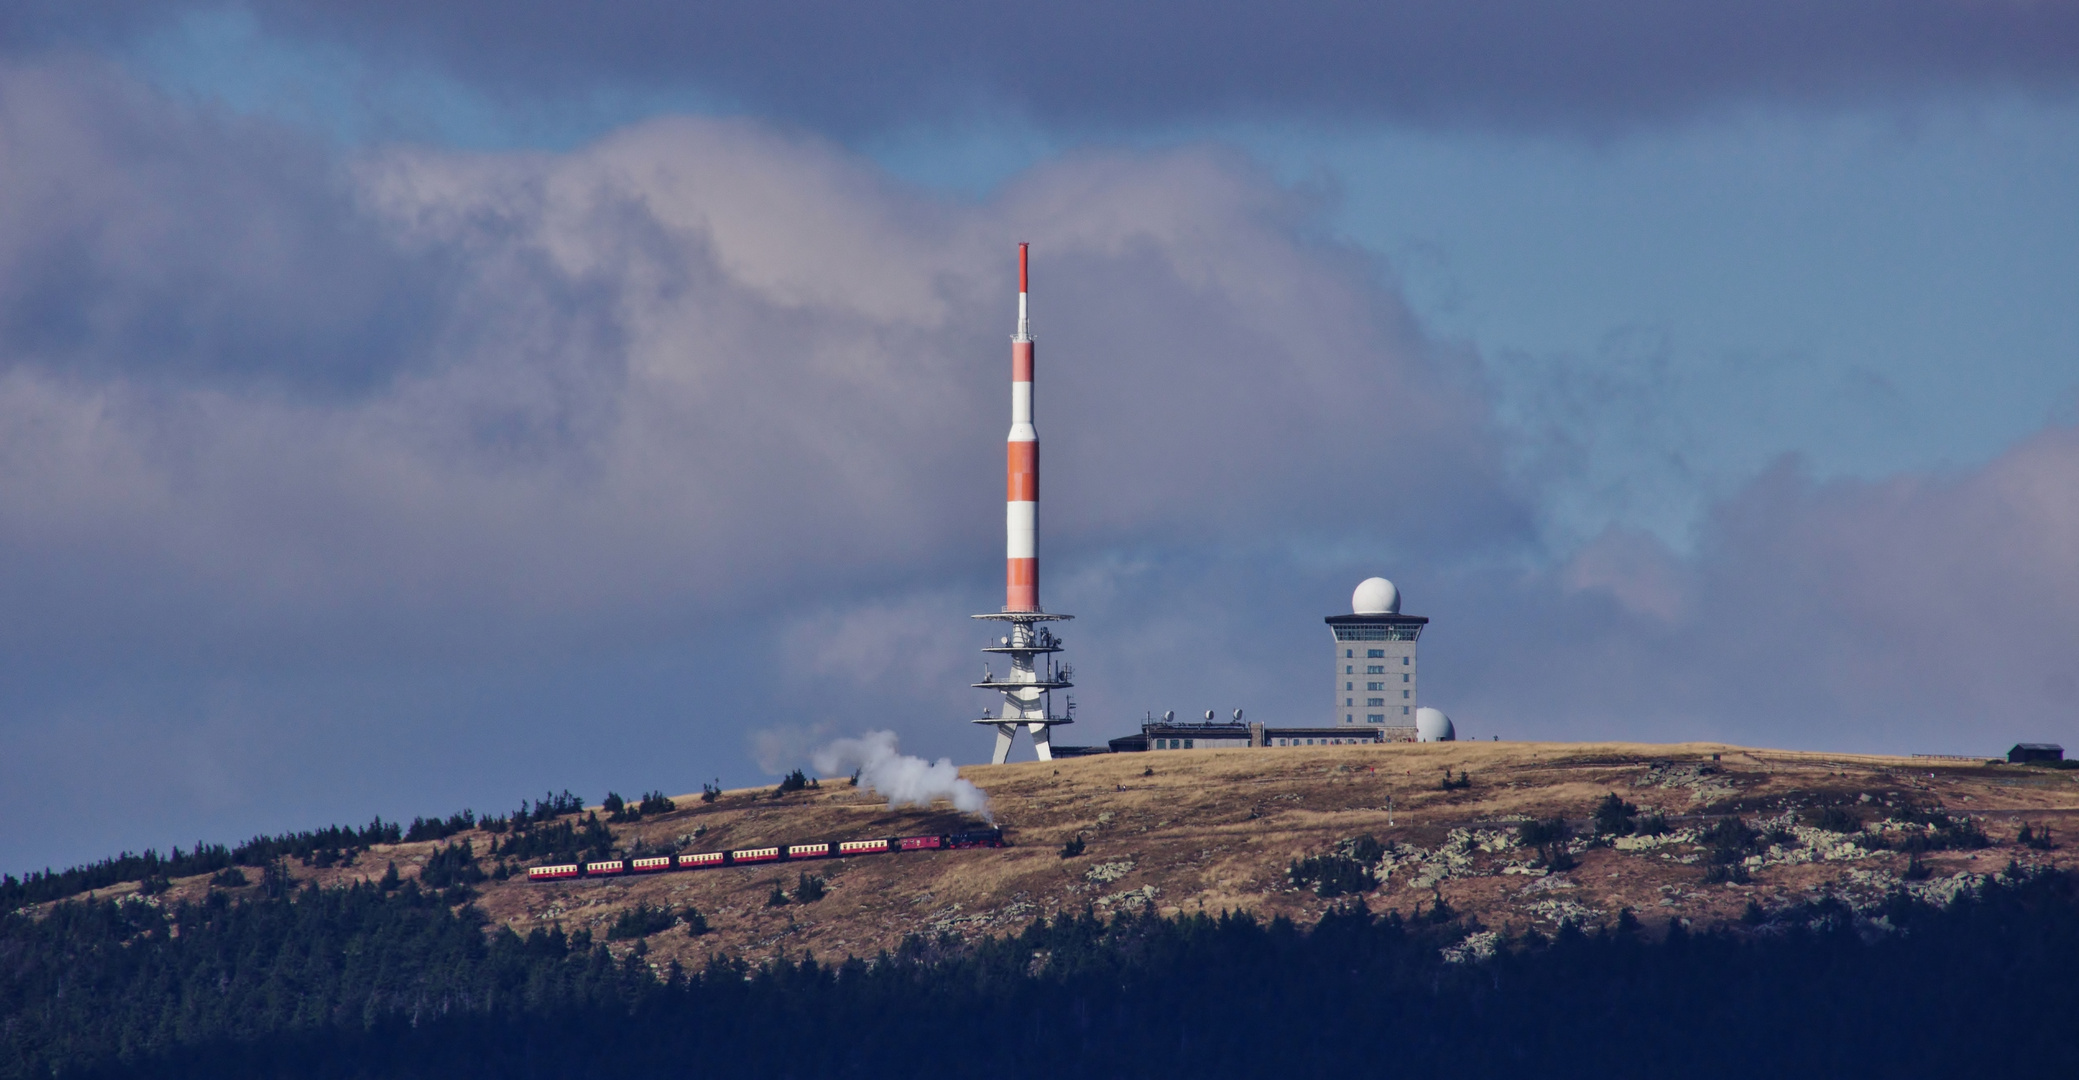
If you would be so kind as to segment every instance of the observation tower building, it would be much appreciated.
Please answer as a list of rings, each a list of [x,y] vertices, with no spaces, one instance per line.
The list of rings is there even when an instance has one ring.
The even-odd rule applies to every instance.
[[[1416,740],[1418,689],[1417,645],[1427,617],[1401,614],[1401,597],[1394,583],[1382,577],[1371,577],[1359,584],[1352,596],[1352,613],[1325,617],[1334,641],[1334,725],[1340,728],[1383,729],[1387,740]]]
[[[1037,544],[1039,481],[1039,443],[1033,422],[1034,346],[1029,317],[1028,245],[1020,242],[1017,332],[1012,339],[1012,421],[1007,441],[1007,498],[1006,597],[1002,611],[973,615],[975,619],[1002,622],[1008,632],[982,651],[1007,658],[1011,669],[1000,676],[986,666],[984,680],[971,685],[1001,693],[1004,700],[998,715],[985,714],[973,723],[994,727],[996,734],[992,763],[1006,762],[1019,726],[1029,730],[1039,760],[1052,760],[1051,728],[1074,722],[1072,698],[1058,714],[1053,707],[1051,692],[1071,688],[1072,667],[1055,662],[1063,643],[1044,623],[1070,620],[1073,616],[1047,613],[1040,607]]]

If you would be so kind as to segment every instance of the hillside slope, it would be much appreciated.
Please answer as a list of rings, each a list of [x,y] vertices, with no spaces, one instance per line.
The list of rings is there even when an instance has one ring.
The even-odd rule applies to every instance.
[[[1495,932],[1615,922],[1627,907],[1650,928],[1677,917],[1699,926],[1735,923],[1832,897],[1873,915],[1895,889],[1941,898],[2010,863],[2067,866],[2079,861],[2068,846],[2017,843],[2020,828],[2061,838],[2079,806],[2079,773],[2033,767],[1754,750],[1716,745],[1466,743],[1132,754],[962,769],[987,792],[1013,846],[536,884],[521,878],[480,884],[479,907],[520,934],[550,926],[603,938],[619,914],[638,903],[701,911],[713,930],[694,938],[679,925],[644,938],[651,963],[702,964],[710,954],[868,956],[913,934],[970,936],[1014,931],[1039,915],[1153,905],[1160,912],[1238,909],[1311,921],[1337,900],[1292,884],[1292,862],[1344,851],[1381,882],[1364,896],[1374,911],[1433,912],[1437,902]],[[612,828],[619,847],[693,851],[957,830],[973,822],[949,810],[891,812],[882,799],[837,780],[775,799],[768,788],[726,792],[712,805],[687,795],[674,811]],[[410,879],[440,847],[469,841],[480,855],[494,839],[479,830],[436,843],[381,845],[346,868],[289,867],[296,878],[328,884],[380,876],[391,861]],[[1565,817],[1573,838],[1547,837],[1543,852],[1519,845],[1522,822]],[[1631,818],[1605,817],[1621,833],[1593,841],[1593,813],[1611,792],[1638,809]],[[767,906],[776,885],[793,894],[804,871],[828,881],[822,900]],[[202,876],[178,881],[155,902],[202,895],[213,886]],[[1080,834],[1085,853],[1063,859],[1061,845]],[[1444,788],[1446,770],[1467,786]]]

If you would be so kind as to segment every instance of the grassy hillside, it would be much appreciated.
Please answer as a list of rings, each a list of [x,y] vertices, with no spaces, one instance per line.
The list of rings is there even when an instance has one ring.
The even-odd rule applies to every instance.
[[[975,936],[1015,931],[1040,915],[1151,909],[1159,913],[1238,910],[1313,922],[1349,889],[1376,911],[1431,916],[1440,902],[1476,930],[1556,932],[1562,922],[1615,925],[1627,909],[1650,929],[1679,917],[1694,926],[1767,923],[1814,901],[1836,900],[1873,916],[1898,891],[1940,899],[2014,863],[2064,867],[2078,861],[2062,839],[2079,804],[2079,773],[2033,767],[1754,750],[1716,745],[1466,743],[1133,754],[962,769],[986,791],[1013,847],[535,884],[519,878],[475,884],[480,909],[523,935],[538,926],[590,931],[600,939],[639,904],[668,912],[643,939],[651,965],[704,963],[710,954],[868,956],[913,934]],[[897,811],[840,778],[774,799],[770,787],[675,798],[677,809],[608,827],[619,850],[707,850],[960,829],[973,821],[950,811]],[[406,880],[455,861],[457,844],[482,857],[500,837],[468,829],[440,842],[378,844],[347,865],[285,864],[292,879],[330,884],[379,879],[393,862]],[[248,886],[213,885],[208,874],[174,880],[155,903],[269,887],[254,873]],[[802,903],[800,874],[823,878],[823,897]],[[711,929],[693,937],[680,918],[692,907]],[[1064,859],[1062,845],[1080,836],[1083,853]],[[97,891],[102,898],[137,890],[128,883]],[[772,906],[776,886],[790,902]]]

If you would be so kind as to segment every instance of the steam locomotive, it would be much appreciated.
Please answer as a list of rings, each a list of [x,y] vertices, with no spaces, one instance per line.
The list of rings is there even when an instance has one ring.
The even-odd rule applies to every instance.
[[[864,855],[984,847],[1006,847],[1001,827],[983,830],[931,835],[788,845],[529,867],[526,878],[531,882],[587,877],[693,870],[773,862],[799,861]]]

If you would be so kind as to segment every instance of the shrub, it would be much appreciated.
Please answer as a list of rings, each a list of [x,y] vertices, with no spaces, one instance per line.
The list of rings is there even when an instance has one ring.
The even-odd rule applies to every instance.
[[[477,824],[474,812],[466,810],[443,819],[437,817],[430,819],[415,817],[403,836],[404,842],[418,842],[438,840],[475,828]]]
[[[1807,825],[1826,831],[1843,834],[1856,832],[1862,829],[1864,823],[1860,816],[1851,810],[1841,806],[1826,806],[1814,811],[1807,811],[1799,816]]]
[[[1743,860],[1766,849],[1767,838],[1736,815],[1718,819],[1698,834],[1698,842],[1705,847],[1708,866],[1705,876],[1706,883],[1746,883],[1751,879]]]
[[[1325,898],[1366,893],[1377,887],[1378,883],[1368,865],[1345,855],[1333,853],[1292,862],[1288,868],[1288,874],[1295,887],[1311,887],[1317,895]]]
[[[713,804],[718,800],[722,792],[718,779],[711,782],[703,782],[701,800],[706,804]]]
[[[428,859],[420,872],[420,882],[425,888],[440,889],[477,884],[487,880],[488,875],[477,863],[470,840],[460,843],[447,845],[435,851]]]
[[[1059,853],[1061,858],[1065,860],[1083,855],[1086,848],[1085,838],[1079,834],[1065,843]]]
[[[1519,827],[1517,840],[1520,847],[1536,848],[1542,865],[1554,871],[1564,871],[1578,865],[1569,848],[1572,835],[1570,826],[1563,817],[1555,817],[1547,820],[1524,822]]]
[[[264,897],[271,900],[286,898],[294,887],[294,881],[285,859],[276,859],[267,863],[262,871],[261,892]],[[389,874],[384,879],[385,890],[396,887],[395,865],[393,861]]]
[[[548,822],[565,815],[580,813],[584,808],[583,801],[567,789],[559,795],[545,794],[544,799],[535,801],[531,808],[524,800],[519,810],[513,816],[512,822],[515,827],[538,822]]]
[[[1918,855],[1914,853],[1909,860],[1909,864],[1901,876],[1908,881],[1920,881],[1925,880],[1932,876],[1932,870],[1921,861]]]
[[[608,930],[607,939],[613,941],[639,939],[670,928],[676,923],[677,918],[669,908],[639,902],[633,907],[622,911]]]
[[[1639,808],[1617,796],[1612,792],[1599,802],[1593,814],[1594,828],[1597,836],[1630,836],[1636,829],[1635,821]]]
[[[689,906],[684,911],[681,917],[686,927],[686,932],[689,937],[700,937],[710,932],[711,928],[705,916],[694,907]]]
[[[618,793],[610,791],[603,801],[602,808],[607,814],[607,821],[611,823],[618,823],[631,820],[639,816],[639,811],[633,815],[628,814],[628,806],[625,801]]]
[[[1976,850],[1991,846],[1991,841],[1975,821],[1967,817],[1955,818],[1941,811],[1922,807],[1905,807],[1892,819],[1908,827],[1890,833],[1866,832],[1857,838],[1857,844],[1873,850],[1891,849],[1912,854],[1943,850]]]
[[[1440,786],[1441,790],[1449,791],[1469,788],[1471,786],[1469,777],[1465,771],[1461,770],[1458,778],[1454,781],[1448,768],[1444,772]]]
[[[2024,822],[2016,838],[2016,844],[2036,850],[2051,850],[2055,848],[2051,831],[2047,826],[2037,831],[2031,824]]]
[[[818,782],[807,776],[803,770],[797,768],[787,775],[775,789],[770,797],[777,798],[795,792],[819,787]]]
[[[1720,884],[1724,883],[1747,884],[1751,879],[1748,871],[1743,862],[1742,863],[1714,864],[1707,868],[1704,879],[1707,884]]]
[[[542,825],[530,825],[519,828],[502,841],[495,841],[490,854],[522,859],[536,858],[559,862],[576,861],[586,857],[604,858],[611,853],[614,841],[612,833],[595,813],[587,817],[581,829],[569,821],[557,821]]]
[[[1368,867],[1376,866],[1386,853],[1385,846],[1372,835],[1366,834],[1342,844],[1345,854]]]
[[[210,884],[215,887],[222,888],[235,888],[247,886],[250,882],[244,872],[237,867],[229,867],[218,872],[211,877]]]
[[[644,794],[637,808],[638,813],[644,815],[653,815],[671,812],[677,809],[675,801],[666,796],[660,791],[652,791]]]
[[[766,906],[770,908],[786,906],[790,901],[777,879],[772,884],[771,891],[767,898]]]
[[[1709,849],[1714,861],[1724,863],[1739,861],[1762,849],[1764,838],[1762,833],[1750,826],[1738,816],[1726,816],[1718,819],[1698,834],[1698,842]]]
[[[1643,836],[1662,836],[1672,831],[1663,813],[1657,810],[1639,819],[1635,825],[1635,834]]]
[[[794,897],[795,902],[805,904],[818,902],[827,895],[827,884],[824,878],[804,872],[800,875]]]

